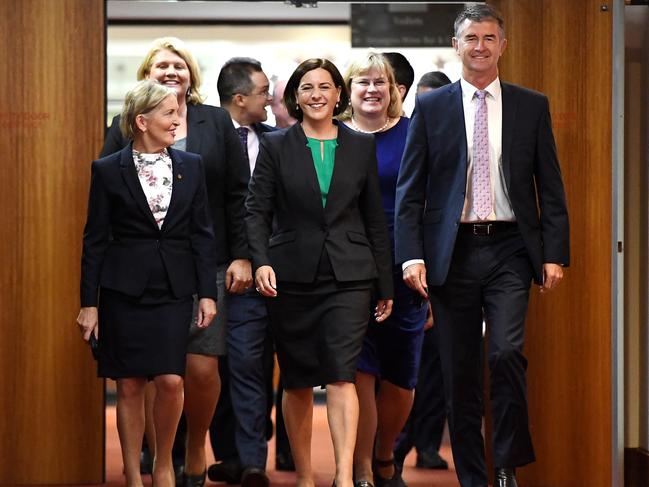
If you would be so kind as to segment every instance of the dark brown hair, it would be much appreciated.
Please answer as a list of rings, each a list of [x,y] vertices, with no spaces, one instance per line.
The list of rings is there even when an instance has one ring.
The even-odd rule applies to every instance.
[[[333,115],[336,116],[343,112],[347,107],[349,103],[349,96],[348,91],[342,76],[336,67],[331,61],[321,58],[312,58],[304,61],[297,67],[288,80],[286,86],[283,99],[289,113],[292,117],[300,121],[303,121],[303,114],[297,102],[297,90],[301,80],[306,73],[316,69],[321,68],[329,72],[336,88],[340,88],[340,99],[338,105],[334,110]]]

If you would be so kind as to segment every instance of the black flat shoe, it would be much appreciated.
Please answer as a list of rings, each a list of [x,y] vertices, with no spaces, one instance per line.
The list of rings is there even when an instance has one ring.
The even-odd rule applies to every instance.
[[[381,460],[375,457],[373,460],[373,465],[374,485],[377,487],[407,487],[407,485],[404,481],[399,470],[396,465],[394,458],[387,460]],[[382,477],[378,472],[378,468],[387,468],[392,466],[394,470],[393,475],[389,478]]]

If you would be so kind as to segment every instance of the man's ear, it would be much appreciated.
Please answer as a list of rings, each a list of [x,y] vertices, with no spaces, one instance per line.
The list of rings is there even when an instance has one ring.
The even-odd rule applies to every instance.
[[[400,94],[401,99],[403,100],[406,94],[407,89],[405,85],[401,84],[397,84],[397,87]]]
[[[237,93],[232,98],[232,104],[233,104],[238,107],[243,107],[245,106],[244,95]]]
[[[502,55],[504,53],[508,43],[506,38],[505,37],[502,41],[500,51],[500,55]]]

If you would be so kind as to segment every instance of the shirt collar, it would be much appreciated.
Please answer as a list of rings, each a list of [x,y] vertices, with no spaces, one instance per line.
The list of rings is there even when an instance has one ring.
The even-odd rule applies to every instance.
[[[243,126],[244,127],[248,129],[251,133],[253,130],[253,128],[249,125],[243,125],[239,124],[236,120],[232,118],[232,122],[235,128],[236,129]]]
[[[473,85],[464,79],[465,78],[460,78],[460,82],[463,96],[463,98],[470,100],[474,98],[475,93],[479,89]],[[501,87],[499,77],[496,77],[485,89],[489,96],[496,100],[500,97],[501,91]]]

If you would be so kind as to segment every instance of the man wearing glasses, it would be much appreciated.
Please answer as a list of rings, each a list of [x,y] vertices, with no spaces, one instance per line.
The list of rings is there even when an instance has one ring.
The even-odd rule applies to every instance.
[[[208,475],[211,480],[232,483],[241,483],[242,487],[267,487],[269,482],[265,471],[267,452],[268,412],[271,402],[272,387],[273,353],[265,302],[252,286],[243,294],[228,294],[228,360],[222,360],[221,375],[225,375],[223,384],[226,390],[228,381],[230,391],[223,390],[222,395],[210,433],[213,445],[224,445],[230,452],[214,452],[224,461],[209,468]],[[256,59],[239,57],[228,60],[222,67],[217,83],[221,106],[229,112],[237,132],[252,175],[259,150],[260,134],[274,129],[263,123],[267,118],[266,107],[273,101],[269,91],[269,81],[260,64]],[[229,409],[226,404],[228,391],[230,395],[235,418],[227,418],[234,423],[234,448],[232,436],[227,433],[229,421],[223,421],[224,409]],[[248,260],[246,279],[252,277],[250,264]],[[226,280],[226,289],[232,284]]]

